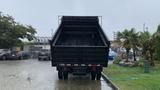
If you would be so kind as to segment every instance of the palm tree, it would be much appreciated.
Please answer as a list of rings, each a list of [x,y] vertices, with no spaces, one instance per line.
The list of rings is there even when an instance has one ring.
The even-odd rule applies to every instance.
[[[136,61],[136,51],[138,51],[138,47],[140,46],[139,41],[139,32],[137,33],[134,28],[131,28],[130,33],[130,34],[131,48],[133,49],[133,53],[134,61]]]
[[[160,44],[160,26],[159,24],[157,30],[153,35],[153,36],[155,40],[156,45],[155,46],[155,51],[156,57],[159,61],[160,59],[160,46],[159,48]]]
[[[147,57],[146,54],[148,48],[147,44],[148,46],[148,40],[150,39],[151,35],[148,31],[143,31],[145,32],[140,32],[139,38],[140,46],[142,54],[142,56],[140,57],[146,58]]]
[[[131,47],[130,35],[132,35],[129,33],[132,33],[128,30],[126,29],[122,32],[118,32],[117,35],[117,42],[118,40],[121,44],[126,50],[126,61],[124,62],[128,62],[130,60],[128,60],[130,48],[131,50]]]
[[[154,35],[152,35],[147,31],[143,31],[145,32],[141,32],[140,35],[140,42],[142,50],[142,55],[146,60],[150,60],[150,65],[152,66],[156,65],[154,63],[153,53],[154,55],[155,49],[155,42],[156,38],[155,40]]]

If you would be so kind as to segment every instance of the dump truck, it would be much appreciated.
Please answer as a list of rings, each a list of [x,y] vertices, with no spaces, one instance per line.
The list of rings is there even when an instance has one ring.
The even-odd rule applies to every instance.
[[[97,16],[62,16],[61,19],[61,21],[58,28],[53,36],[52,40],[50,40],[51,52],[51,58],[52,66],[57,68],[58,74],[58,78],[61,79],[68,79],[68,75],[70,74],[77,75],[87,75],[89,74],[92,80],[100,80],[101,76],[101,73],[103,69],[103,67],[107,67],[108,65],[108,56],[109,52],[110,42],[106,36],[100,24],[99,23],[99,17]]]

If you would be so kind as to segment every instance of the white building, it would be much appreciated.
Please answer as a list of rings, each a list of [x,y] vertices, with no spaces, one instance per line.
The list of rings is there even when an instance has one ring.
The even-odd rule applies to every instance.
[[[50,49],[49,40],[53,39],[50,37],[36,37],[36,39],[29,42],[26,42],[28,43],[24,45],[23,48],[24,51],[38,51],[42,49]]]

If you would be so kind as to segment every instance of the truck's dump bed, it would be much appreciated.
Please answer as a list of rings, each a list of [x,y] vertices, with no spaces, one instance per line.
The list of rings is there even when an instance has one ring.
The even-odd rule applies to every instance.
[[[106,66],[107,66],[108,60],[109,42],[105,35],[104,34],[99,24],[98,17],[96,16],[63,16],[61,22],[61,23],[50,44],[51,44],[52,63],[53,66],[59,64],[100,64]]]

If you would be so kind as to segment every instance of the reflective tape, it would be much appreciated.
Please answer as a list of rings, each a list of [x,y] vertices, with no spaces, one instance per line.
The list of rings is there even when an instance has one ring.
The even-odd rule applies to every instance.
[[[99,64],[58,64],[61,66],[102,66]]]
[[[74,64],[74,66],[78,66],[78,64]]]
[[[67,64],[67,66],[71,66],[71,64]]]
[[[64,66],[66,64],[60,64],[60,66]]]
[[[81,64],[81,66],[87,66],[85,64]]]

